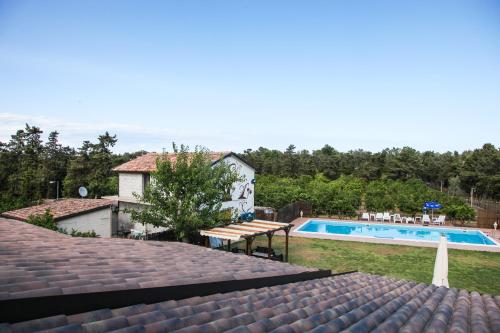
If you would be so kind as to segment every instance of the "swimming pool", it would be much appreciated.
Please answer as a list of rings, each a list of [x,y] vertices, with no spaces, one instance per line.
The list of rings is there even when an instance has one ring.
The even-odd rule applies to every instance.
[[[496,243],[482,232],[477,230],[469,230],[442,228],[380,224],[376,224],[349,222],[316,220],[310,220],[298,228],[295,232],[314,233],[331,234],[349,236],[368,237],[384,239],[393,239],[419,241],[423,241],[438,242],[441,234],[446,235],[448,242],[473,245],[480,245],[499,246]]]

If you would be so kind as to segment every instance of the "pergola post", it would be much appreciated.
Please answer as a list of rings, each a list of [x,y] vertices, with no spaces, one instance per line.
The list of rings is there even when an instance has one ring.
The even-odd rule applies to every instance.
[[[230,252],[231,250],[231,240],[230,239],[228,240],[227,251]]]
[[[251,253],[251,248],[254,237],[255,236],[248,236],[250,237],[246,237],[246,255],[250,255]]]
[[[291,226],[284,229],[286,235],[285,242],[285,262],[288,262],[289,246],[289,234],[291,227]]]
[[[269,232],[267,233],[266,233],[268,240],[268,259],[271,259],[272,243],[273,232]]]
[[[210,247],[209,236],[205,236],[205,247],[209,248]]]

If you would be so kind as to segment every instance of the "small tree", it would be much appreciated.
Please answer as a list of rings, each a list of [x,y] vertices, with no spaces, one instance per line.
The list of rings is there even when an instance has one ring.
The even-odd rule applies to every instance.
[[[475,217],[475,210],[471,207],[465,204],[460,204],[462,205],[455,205],[451,207],[450,212],[452,217],[460,221],[462,226],[467,222],[465,221],[470,221],[474,219]]]
[[[189,153],[187,146],[181,145],[179,150],[174,143],[175,163],[164,155],[160,155],[156,162],[157,170],[151,173],[151,183],[145,188],[143,196],[135,194],[136,198],[146,205],[142,210],[129,210],[132,220],[144,224],[148,224],[158,227],[165,227],[171,229],[179,241],[186,238],[192,241],[200,229],[213,227],[222,223],[223,215],[220,211],[227,190],[232,189],[233,183],[243,179],[223,161],[213,165],[207,149],[197,147],[193,153]]]

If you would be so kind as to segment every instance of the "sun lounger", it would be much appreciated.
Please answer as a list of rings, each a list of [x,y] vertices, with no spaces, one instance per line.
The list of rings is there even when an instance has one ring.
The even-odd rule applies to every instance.
[[[375,220],[376,221],[383,221],[383,214],[381,213],[376,213]]]
[[[425,225],[429,225],[431,222],[429,215],[425,214],[422,217],[422,224]]]
[[[384,212],[383,215],[383,221],[387,221],[390,222],[390,214],[388,212]]]
[[[410,223],[415,224],[415,220],[411,217],[403,217],[404,223],[405,221],[408,225]]]
[[[394,214],[394,215],[393,219],[394,223],[402,223],[402,219],[400,215],[401,214]]]
[[[440,225],[444,225],[445,224],[445,220],[446,216],[445,215],[441,215],[437,218],[434,218],[432,222],[434,224]]]
[[[361,220],[365,220],[369,221],[370,218],[369,213],[362,213]]]

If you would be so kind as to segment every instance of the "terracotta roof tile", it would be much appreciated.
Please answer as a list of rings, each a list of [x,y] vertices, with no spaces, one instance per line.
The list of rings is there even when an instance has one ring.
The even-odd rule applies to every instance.
[[[91,330],[108,331],[116,329],[135,332],[272,332],[338,332],[343,330],[351,332],[420,332],[424,331],[441,332],[499,332],[500,310],[493,297],[451,288],[438,287],[390,278],[359,273],[267,287],[151,304],[147,305],[141,304],[113,310],[104,309],[73,316],[58,316],[21,323],[0,326],[15,332],[21,328],[25,330],[70,328],[72,332],[78,328],[84,331]]]
[[[219,281],[298,273],[313,270],[313,269],[226,252],[178,242],[161,242],[124,239],[79,238],[66,235],[18,221],[0,218],[0,248],[7,250],[10,254],[0,256],[0,292],[2,299],[61,294],[75,294],[104,291],[181,285],[214,281]],[[243,271],[248,271],[245,275],[238,274]],[[208,271],[207,267],[218,267]]]
[[[54,217],[54,220],[58,220],[83,213],[110,206],[114,202],[106,199],[60,199],[62,200],[57,200],[38,205],[2,213],[1,216],[18,220],[26,221],[30,215],[34,215],[43,214],[48,209],[50,209],[51,213]]]
[[[272,286],[148,304],[140,304],[114,309],[102,309],[74,315],[59,315],[14,324],[0,323],[0,330],[8,332],[30,332],[46,330],[52,332],[230,332],[341,332],[500,332],[500,297],[418,283],[362,273],[352,273],[344,275]],[[24,293],[45,293],[47,285],[63,288],[73,285],[76,290],[84,287],[87,282],[104,289],[112,284],[128,288],[127,284],[115,284],[125,278],[117,272],[139,273],[139,277],[160,284],[173,282],[183,284],[205,276],[199,272],[208,266],[217,268],[210,277],[216,277],[219,271],[222,279],[236,275],[241,270],[282,274],[301,271],[300,267],[177,243],[108,239],[76,239],[16,221],[0,219],[0,248],[10,249],[9,254],[0,256],[0,296],[10,298],[22,287]],[[38,275],[28,268],[45,266],[50,269],[68,272],[66,280],[53,281],[52,277],[65,275]],[[87,264],[94,261],[103,261],[107,264],[99,267],[100,273]],[[127,261],[131,258],[141,258],[140,267]],[[62,261],[53,260],[54,251]],[[42,251],[38,251],[40,243],[46,245]]]
[[[169,160],[173,163],[176,163],[177,154],[169,153],[164,153],[166,154],[152,152],[138,157],[114,168],[113,171],[122,172],[127,172],[146,173],[151,172],[156,170],[156,162],[157,158],[161,156],[161,157]],[[231,152],[212,152],[209,153],[211,161],[215,162],[219,160]]]

